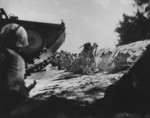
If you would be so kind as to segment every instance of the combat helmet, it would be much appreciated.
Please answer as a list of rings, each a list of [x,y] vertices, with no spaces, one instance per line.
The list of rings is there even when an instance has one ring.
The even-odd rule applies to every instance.
[[[6,25],[1,29],[0,36],[0,45],[6,47],[17,47],[19,48],[24,47],[28,45],[28,38],[26,30],[21,26],[15,23],[11,23]]]

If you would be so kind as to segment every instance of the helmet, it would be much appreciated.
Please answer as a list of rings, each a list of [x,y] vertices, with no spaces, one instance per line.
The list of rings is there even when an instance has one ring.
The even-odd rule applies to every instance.
[[[97,43],[93,43],[93,47],[96,48],[98,47],[98,44]]]
[[[28,45],[28,38],[26,30],[21,26],[17,24],[13,23],[9,24],[8,24],[4,26],[1,30],[0,35],[0,44],[4,46],[11,46],[20,47],[24,47]]]

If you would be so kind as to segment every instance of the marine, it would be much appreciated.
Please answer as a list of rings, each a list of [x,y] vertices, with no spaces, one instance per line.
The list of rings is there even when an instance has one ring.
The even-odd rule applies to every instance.
[[[25,72],[25,62],[23,58],[21,57],[19,53],[21,52],[22,48],[28,45],[28,38],[26,30],[21,26],[17,24],[13,23],[5,25],[1,30],[0,35],[0,116],[6,115],[18,104],[22,101],[28,98],[29,94],[29,91],[36,85],[36,81],[35,81],[28,87],[25,86],[24,78]]]

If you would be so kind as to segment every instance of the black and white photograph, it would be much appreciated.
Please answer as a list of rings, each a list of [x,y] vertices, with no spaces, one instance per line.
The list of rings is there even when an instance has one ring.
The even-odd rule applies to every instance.
[[[150,43],[150,0],[0,0],[0,118],[150,118]]]

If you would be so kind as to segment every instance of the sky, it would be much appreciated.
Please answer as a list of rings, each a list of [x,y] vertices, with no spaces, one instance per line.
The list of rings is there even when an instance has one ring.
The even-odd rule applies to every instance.
[[[61,19],[65,22],[66,28],[66,33],[67,33],[65,42],[64,43],[59,50],[63,50],[71,52],[77,52],[81,51],[80,46],[87,42],[96,43],[99,45],[99,48],[103,48],[114,47],[117,42],[118,37],[116,33],[114,31],[117,26],[119,22],[122,18],[122,14],[125,13],[130,15],[133,14],[133,5],[132,7],[133,0],[0,0],[0,7],[4,8],[8,15],[9,14],[13,14],[19,17],[19,19],[25,20],[29,20],[42,22],[53,23],[61,23]]]

